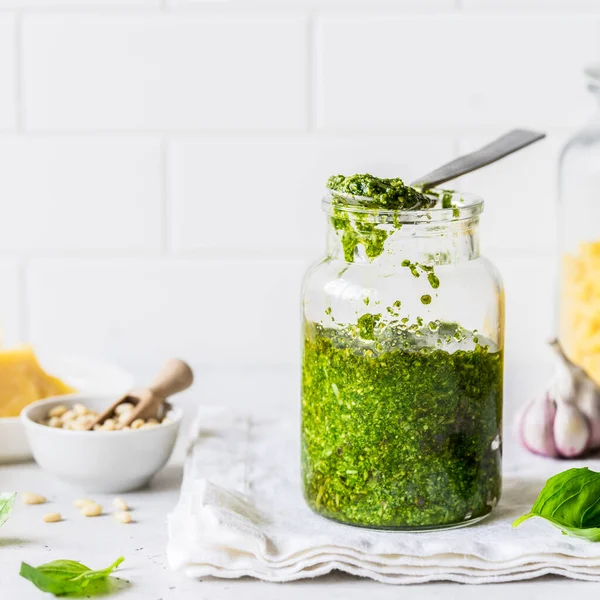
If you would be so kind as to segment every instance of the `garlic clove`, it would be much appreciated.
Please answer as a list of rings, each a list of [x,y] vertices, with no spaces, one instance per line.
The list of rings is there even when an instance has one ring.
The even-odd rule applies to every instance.
[[[588,448],[591,440],[591,429],[586,417],[574,404],[559,402],[556,406],[553,431],[555,447],[561,457],[570,458],[579,456],[585,452]]]
[[[578,392],[576,405],[586,418],[591,431],[591,437],[589,447],[593,449],[600,447],[600,392],[595,384],[590,381],[585,381],[580,386]]]
[[[555,418],[556,406],[554,402],[547,396],[534,401],[525,409],[521,415],[521,420],[519,429],[521,442],[526,449],[533,453],[549,457],[557,457],[558,453],[554,441],[553,427]]]

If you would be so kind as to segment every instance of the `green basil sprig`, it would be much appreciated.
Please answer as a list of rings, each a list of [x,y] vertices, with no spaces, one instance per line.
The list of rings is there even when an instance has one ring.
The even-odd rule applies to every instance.
[[[530,512],[517,519],[512,526],[516,527],[529,518],[538,516],[545,519],[560,529],[564,534],[595,542],[600,541],[600,474],[590,470],[586,467],[569,469],[550,478],[540,493]]]
[[[4,524],[9,517],[12,511],[15,501],[16,497],[16,493],[0,493],[0,527]]]
[[[95,589],[94,584],[106,581],[113,571],[123,562],[124,558],[120,556],[113,564],[104,569],[95,571],[77,561],[65,560],[58,560],[43,564],[35,568],[25,563],[21,564],[20,575],[31,582],[42,591],[51,593],[56,596],[81,594],[84,590],[87,596],[106,591]]]

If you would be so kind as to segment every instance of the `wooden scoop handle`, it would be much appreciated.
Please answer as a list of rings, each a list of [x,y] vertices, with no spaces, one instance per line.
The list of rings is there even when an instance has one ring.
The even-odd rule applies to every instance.
[[[194,377],[191,369],[188,364],[181,360],[172,358],[167,361],[162,368],[149,388],[152,393],[164,399],[188,388],[192,385]]]

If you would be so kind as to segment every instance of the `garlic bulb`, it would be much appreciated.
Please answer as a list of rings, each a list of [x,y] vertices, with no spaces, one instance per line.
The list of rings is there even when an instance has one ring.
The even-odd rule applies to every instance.
[[[518,428],[521,442],[525,448],[534,453],[545,456],[570,458],[579,456],[591,449],[600,447],[600,390],[582,369],[570,362],[563,352],[557,340],[550,343],[555,350],[558,361],[556,371],[543,397],[533,401],[518,415]]]

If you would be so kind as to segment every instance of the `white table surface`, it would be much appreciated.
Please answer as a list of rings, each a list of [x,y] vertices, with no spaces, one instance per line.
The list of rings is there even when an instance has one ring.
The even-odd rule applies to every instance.
[[[79,560],[93,568],[104,568],[121,555],[126,558],[117,575],[129,581],[114,597],[129,600],[191,599],[198,600],[282,600],[304,599],[350,600],[367,598],[412,600],[428,598],[464,599],[484,597],[488,600],[511,598],[515,600],[564,598],[566,594],[577,596],[578,600],[597,599],[599,585],[549,577],[526,582],[480,586],[440,583],[401,587],[381,584],[340,574],[333,574],[319,579],[283,584],[269,584],[248,579],[236,580],[191,580],[170,571],[166,564],[165,549],[167,538],[165,516],[176,503],[182,472],[184,445],[182,439],[172,460],[147,489],[123,496],[132,507],[135,523],[123,526],[109,515],[93,519],[82,517],[72,504],[74,499],[85,495],[58,482],[31,463],[0,466],[0,491],[32,491],[48,496],[47,505],[25,506],[19,499],[12,517],[0,530],[0,599],[5,600],[26,600],[44,597],[32,584],[18,576],[21,560],[34,565],[61,558]],[[233,373],[221,369],[199,368],[198,385],[181,400],[187,414],[192,414],[195,401],[232,406],[251,403],[256,411],[295,410],[297,403],[297,375],[289,369],[240,369]],[[523,367],[509,369],[506,390],[508,413],[542,383],[546,372]],[[61,512],[65,521],[46,525],[41,515],[54,511]],[[94,494],[93,498],[110,510],[113,496]],[[507,425],[504,444],[515,443]]]

